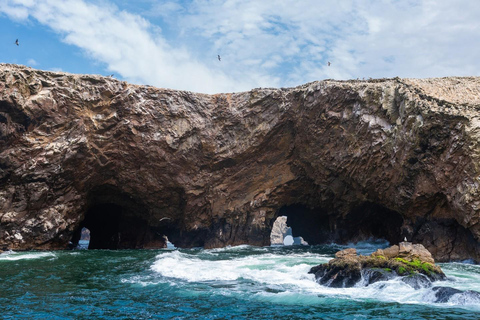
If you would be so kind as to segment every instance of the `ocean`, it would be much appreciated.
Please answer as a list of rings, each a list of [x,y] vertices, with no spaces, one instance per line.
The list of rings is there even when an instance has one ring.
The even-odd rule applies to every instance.
[[[312,266],[326,262],[333,257],[335,252],[348,247],[332,244],[319,246],[294,246],[260,247],[242,246],[206,250],[201,248],[187,249],[140,250],[89,250],[22,252],[9,252],[0,254],[0,319],[7,319],[480,319],[480,302],[466,299],[455,299],[446,303],[434,303],[433,291],[428,288],[417,290],[398,280],[375,283],[367,287],[351,288],[331,288],[320,286],[308,272]],[[480,290],[480,265],[465,263],[442,263],[441,266],[449,279],[438,284],[464,290]],[[354,245],[360,253],[366,254],[389,244],[382,242],[364,242]]]

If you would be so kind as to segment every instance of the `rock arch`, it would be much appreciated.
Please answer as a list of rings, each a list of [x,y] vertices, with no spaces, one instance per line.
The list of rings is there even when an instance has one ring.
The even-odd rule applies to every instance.
[[[294,231],[299,232],[312,226],[324,228],[325,240],[311,232],[312,243],[324,241],[330,237],[342,240],[362,238],[371,235],[396,239],[402,217],[401,235],[423,243],[440,260],[472,258],[480,261],[480,166],[480,129],[478,105],[480,82],[478,78],[410,79],[382,79],[367,81],[319,81],[292,88],[256,89],[246,92],[210,95],[133,85],[105,77],[39,71],[20,66],[1,64],[0,69],[0,247],[18,250],[65,248],[83,222],[98,230],[107,223],[105,238],[100,237],[95,248],[135,248],[158,247],[163,241],[157,237],[165,235],[179,247],[204,246],[208,248],[242,244],[268,245],[272,222],[283,206],[291,217],[303,217]],[[382,221],[393,217],[392,228]],[[352,220],[360,225],[359,230],[352,228]]]

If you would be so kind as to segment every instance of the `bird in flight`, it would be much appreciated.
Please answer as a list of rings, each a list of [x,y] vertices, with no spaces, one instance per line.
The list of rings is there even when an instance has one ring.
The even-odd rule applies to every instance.
[[[220,55],[217,55],[218,60],[221,61],[221,59]]]
[[[328,66],[332,65],[331,64],[330,60],[329,62],[328,60]]]
[[[19,45],[19,41],[20,40],[16,39],[15,43],[18,47]]]

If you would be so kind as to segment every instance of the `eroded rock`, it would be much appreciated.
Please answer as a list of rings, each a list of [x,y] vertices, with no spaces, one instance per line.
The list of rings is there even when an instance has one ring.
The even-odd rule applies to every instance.
[[[277,218],[272,227],[272,229],[270,237],[270,241],[271,245],[283,245],[284,243],[284,238],[289,234],[289,230],[291,230],[292,229],[287,226],[287,217],[283,216]]]
[[[415,244],[403,242],[386,249],[380,249],[368,256],[357,255],[356,250],[351,248],[340,251],[335,254],[335,258],[324,264],[319,265],[312,268],[309,273],[313,273],[316,279],[320,284],[331,287],[352,287],[359,284],[367,286],[378,281],[386,281],[398,277],[403,277],[402,281],[417,289],[421,287],[429,287],[433,281],[442,280],[446,278],[439,266],[435,265],[431,254],[420,244]]]
[[[92,241],[100,248],[140,248],[165,246],[164,235],[178,247],[204,246],[208,248],[242,244],[269,245],[272,225],[277,216],[286,215],[295,237],[300,235],[310,244],[357,241],[372,238],[382,238],[394,243],[405,237],[425,246],[437,260],[480,258],[480,173],[480,147],[479,78],[409,79],[386,79],[367,81],[321,81],[286,89],[255,89],[248,92],[210,95],[133,85],[105,77],[40,71],[20,66],[1,64],[0,69],[0,246],[17,250],[66,248],[69,242],[79,238],[83,226],[92,231]]]

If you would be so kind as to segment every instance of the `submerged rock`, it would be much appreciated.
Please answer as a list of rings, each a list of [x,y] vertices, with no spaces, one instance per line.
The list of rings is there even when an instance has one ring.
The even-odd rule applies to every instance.
[[[435,301],[433,302],[440,303],[445,303],[450,302],[458,304],[476,304],[480,303],[480,292],[469,290],[464,291],[449,287],[438,286],[431,288],[435,295]]]
[[[340,251],[335,254],[335,258],[324,264],[319,265],[312,268],[309,273],[314,273],[317,281],[323,285],[333,287],[352,287],[356,285],[362,285],[367,286],[378,281],[386,281],[401,276],[403,281],[415,288],[426,287],[431,286],[431,282],[446,279],[445,275],[439,266],[435,265],[431,254],[420,244],[414,244],[407,242],[403,242],[386,249],[380,249],[368,256],[357,255],[356,249],[351,248]]]

